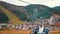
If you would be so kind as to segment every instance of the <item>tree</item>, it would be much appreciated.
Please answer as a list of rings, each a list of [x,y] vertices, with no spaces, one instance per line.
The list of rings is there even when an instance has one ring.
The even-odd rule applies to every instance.
[[[8,23],[9,21],[8,16],[4,13],[1,11],[0,12],[0,23]]]
[[[57,6],[52,8],[52,13],[54,13],[60,15],[60,6]]]

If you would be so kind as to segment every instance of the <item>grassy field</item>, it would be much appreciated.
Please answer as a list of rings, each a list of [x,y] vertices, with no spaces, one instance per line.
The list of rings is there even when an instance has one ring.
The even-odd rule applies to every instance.
[[[30,34],[31,30],[0,30],[0,34]],[[52,30],[48,33],[51,34],[60,34],[60,30]]]
[[[0,34],[30,34],[30,31],[32,30],[2,30],[1,29]]]
[[[60,30],[52,30],[48,33],[51,34],[60,34]]]

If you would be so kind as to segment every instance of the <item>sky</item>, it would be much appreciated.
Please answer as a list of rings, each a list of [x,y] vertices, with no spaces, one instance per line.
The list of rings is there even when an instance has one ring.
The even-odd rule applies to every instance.
[[[32,4],[40,4],[45,5],[51,7],[60,6],[60,0],[22,0],[28,2]],[[18,0],[0,0],[1,1],[2,1],[12,4],[20,6],[25,6],[30,4],[26,3],[25,3]]]

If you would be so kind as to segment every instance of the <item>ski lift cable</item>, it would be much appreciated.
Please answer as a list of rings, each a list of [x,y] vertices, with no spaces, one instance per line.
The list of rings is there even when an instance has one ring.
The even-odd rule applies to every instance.
[[[28,4],[32,4],[31,3],[21,0],[19,0],[20,1]]]

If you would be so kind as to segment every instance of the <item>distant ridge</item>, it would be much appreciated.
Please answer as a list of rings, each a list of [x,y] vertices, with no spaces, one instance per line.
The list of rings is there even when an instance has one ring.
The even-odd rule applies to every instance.
[[[57,7],[52,7],[55,9],[60,10],[60,6],[55,6]]]
[[[55,6],[57,7],[53,7],[52,10],[53,13],[60,15],[60,6]]]

